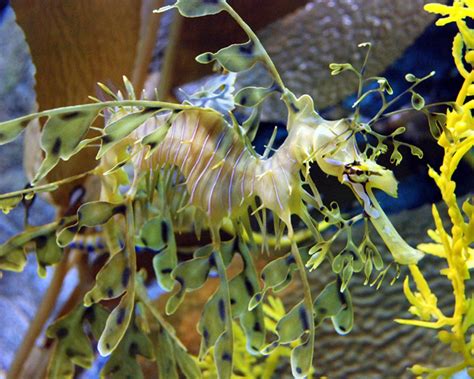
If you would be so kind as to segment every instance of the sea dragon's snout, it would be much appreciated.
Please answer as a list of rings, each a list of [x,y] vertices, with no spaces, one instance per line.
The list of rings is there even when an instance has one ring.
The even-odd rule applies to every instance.
[[[360,153],[355,139],[355,135],[350,129],[347,123],[339,121],[325,124],[318,131],[319,136],[316,143],[319,149],[316,155],[316,160],[321,169],[327,174],[338,178],[340,182],[349,186],[363,206],[366,213],[377,231],[387,246],[397,263],[402,264],[415,264],[423,257],[423,253],[409,246],[398,233],[379,204],[373,193],[373,189],[379,189],[394,197],[397,197],[397,182],[392,171],[387,169]]]

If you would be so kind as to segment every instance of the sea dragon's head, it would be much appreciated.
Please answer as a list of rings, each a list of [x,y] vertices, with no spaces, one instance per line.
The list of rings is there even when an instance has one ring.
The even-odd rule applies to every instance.
[[[301,163],[315,161],[321,170],[328,175],[336,177],[340,182],[350,187],[363,206],[365,212],[391,252],[395,260],[401,264],[414,264],[422,258],[423,254],[410,246],[402,239],[385,214],[374,195],[373,189],[379,189],[394,197],[397,197],[397,182],[392,171],[380,165],[373,159],[360,151],[356,139],[356,131],[350,119],[344,119],[333,121],[325,120],[314,111],[312,100],[307,96],[303,96],[296,100],[293,108],[299,111],[289,117],[290,124],[289,133],[293,136],[294,144],[294,157]]]

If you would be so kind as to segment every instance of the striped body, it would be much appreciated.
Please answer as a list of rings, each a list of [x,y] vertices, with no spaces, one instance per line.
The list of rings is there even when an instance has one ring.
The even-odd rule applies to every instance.
[[[154,166],[162,167],[169,166],[177,167],[185,178],[191,204],[203,210],[213,222],[219,222],[225,217],[231,217],[246,213],[247,207],[255,196],[259,196],[264,206],[280,214],[288,213],[289,198],[297,193],[289,189],[296,186],[298,167],[296,160],[289,155],[289,150],[282,146],[273,157],[265,159],[252,155],[235,131],[228,127],[220,116],[210,112],[188,111],[180,114],[170,128],[167,135],[154,154]],[[288,141],[284,145],[292,143]]]

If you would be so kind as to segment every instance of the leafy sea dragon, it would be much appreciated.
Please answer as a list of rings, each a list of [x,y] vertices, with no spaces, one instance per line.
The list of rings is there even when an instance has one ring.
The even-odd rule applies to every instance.
[[[204,357],[212,346],[219,377],[231,377],[233,362],[232,319],[239,318],[246,337],[248,351],[268,354],[281,344],[297,341],[290,358],[294,377],[305,377],[312,367],[315,328],[326,318],[330,318],[339,334],[349,333],[353,321],[352,306],[348,285],[353,272],[360,272],[366,263],[374,261],[374,248],[367,233],[359,247],[351,238],[351,225],[358,220],[370,221],[382,238],[398,264],[413,264],[423,257],[421,253],[407,245],[391,224],[375,198],[373,190],[378,188],[396,197],[397,183],[391,171],[376,163],[376,158],[387,149],[382,137],[371,130],[370,123],[360,123],[358,118],[327,121],[315,112],[313,101],[307,94],[297,98],[284,84],[272,61],[254,33],[226,1],[180,0],[158,11],[176,8],[185,17],[198,17],[227,11],[247,34],[249,41],[224,48],[215,53],[204,53],[197,57],[199,63],[216,62],[224,71],[233,73],[246,70],[259,63],[266,67],[275,82],[269,87],[246,87],[233,94],[233,74],[225,75],[210,87],[191,97],[183,105],[151,100],[134,100],[130,82],[124,80],[132,99],[124,99],[107,90],[113,100],[40,112],[0,124],[0,143],[5,144],[19,136],[31,120],[43,117],[48,118],[41,132],[41,144],[45,157],[28,188],[0,196],[0,205],[5,212],[37,193],[53,191],[62,184],[86,175],[95,175],[101,179],[100,200],[86,203],[80,207],[76,215],[66,216],[48,225],[29,228],[0,246],[0,269],[20,271],[26,265],[24,247],[36,247],[39,266],[55,264],[82,230],[100,227],[111,257],[97,275],[95,286],[84,296],[84,307],[74,312],[97,307],[102,300],[120,297],[120,302],[106,318],[99,337],[98,351],[104,356],[112,354],[111,363],[104,368],[103,375],[120,370],[120,355],[138,316],[134,312],[136,304],[144,304],[173,347],[176,358],[173,367],[177,364],[188,377],[196,374],[196,367],[159,313],[151,306],[136,266],[136,250],[142,248],[156,252],[153,263],[158,283],[172,294],[166,306],[166,313],[173,313],[182,302],[186,293],[202,287],[212,272],[218,272],[220,286],[205,305],[198,327],[202,337],[200,357]],[[287,139],[270,157],[271,146],[260,156],[250,146],[257,127],[260,104],[272,93],[278,93],[288,109]],[[275,340],[268,344],[263,319],[262,302],[268,289],[281,290],[290,284],[294,270],[299,272],[304,289],[304,299],[277,323]],[[336,204],[326,207],[308,171],[314,162],[324,172],[350,187],[363,206],[364,213],[345,220]],[[59,372],[71,369],[72,362],[87,367],[89,360],[74,360],[73,338],[63,338],[83,329],[75,313],[59,320],[50,327],[49,335],[57,338],[57,349],[50,367]],[[97,159],[101,162],[96,168],[56,182],[43,184],[43,179],[62,160],[67,160],[83,149],[100,143]],[[255,220],[262,231],[264,245],[268,243],[266,228],[268,210],[273,216],[276,244],[289,246],[289,253],[273,260],[258,275],[254,262],[257,241],[253,225]],[[197,236],[204,227],[211,232],[212,243],[196,250],[192,259],[179,263],[174,233],[184,221],[190,219]],[[314,300],[308,282],[305,266],[315,270],[324,259],[329,260],[337,277]],[[300,246],[294,216],[298,217],[310,233],[313,247]],[[368,134],[377,138],[378,145],[361,151],[355,136]],[[236,254],[245,263],[241,272],[229,279],[227,269]],[[336,255],[329,249],[333,240],[343,233],[347,239],[347,247]],[[324,239],[318,229],[321,218],[336,230],[329,239]],[[380,96],[392,89],[382,78],[371,78],[379,83]],[[245,121],[238,123],[238,109],[249,108],[251,114]],[[98,116],[105,116],[107,126],[103,129],[93,126]],[[356,70],[347,64],[332,66],[334,74],[346,69]],[[233,239],[222,240],[221,229],[233,232]],[[404,143],[394,140],[398,130],[389,136],[396,146]],[[92,129],[98,134],[94,138],[86,134]],[[163,364],[163,354],[156,354],[156,359]],[[365,98],[359,87],[359,103]],[[414,80],[411,90],[423,79]]]

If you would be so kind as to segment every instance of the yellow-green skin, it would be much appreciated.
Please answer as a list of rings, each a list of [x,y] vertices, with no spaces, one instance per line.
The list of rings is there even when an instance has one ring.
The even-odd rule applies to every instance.
[[[405,264],[415,263],[422,257],[422,253],[408,246],[393,227],[373,195],[372,188],[378,188],[395,197],[397,193],[397,183],[391,171],[364,157],[358,150],[353,132],[347,120],[327,121],[315,113],[310,96],[303,96],[295,101],[295,111],[291,113],[288,122],[288,138],[270,159],[254,155],[244,144],[236,132],[226,124],[223,118],[215,112],[196,110],[183,111],[175,120],[153,156],[153,165],[160,167],[171,166],[178,167],[183,175],[189,196],[189,204],[199,208],[207,214],[211,226],[220,227],[225,218],[237,219],[247,213],[250,205],[254,203],[256,196],[261,200],[261,207],[270,210],[288,226],[293,213],[300,216],[307,212],[303,201],[304,191],[300,173],[314,160],[322,171],[350,187],[364,206],[364,210],[398,263]]]

